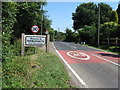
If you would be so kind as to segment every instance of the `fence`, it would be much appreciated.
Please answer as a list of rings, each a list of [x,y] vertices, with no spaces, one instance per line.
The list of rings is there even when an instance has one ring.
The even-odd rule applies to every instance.
[[[103,38],[101,41],[102,46],[103,45],[112,46],[116,46],[116,49],[120,44],[120,40],[117,36],[116,38]]]

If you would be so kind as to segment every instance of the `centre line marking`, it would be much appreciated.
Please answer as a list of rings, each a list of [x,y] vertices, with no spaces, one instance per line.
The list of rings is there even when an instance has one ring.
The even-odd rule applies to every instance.
[[[54,45],[53,43],[52,43],[55,50],[63,61],[68,67],[74,75],[78,80],[84,87],[88,88],[88,87],[84,81],[82,79],[74,70],[65,60],[62,56],[58,51]]]
[[[111,63],[115,65],[120,66],[120,64],[118,64],[114,62],[107,59],[106,59],[94,54],[91,54],[94,56],[104,60]]]
[[[76,48],[78,47],[72,46],[70,47]]]

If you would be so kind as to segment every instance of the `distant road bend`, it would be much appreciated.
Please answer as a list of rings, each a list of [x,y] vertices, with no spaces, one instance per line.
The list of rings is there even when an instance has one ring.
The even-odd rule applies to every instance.
[[[78,44],[63,42],[54,42],[54,45],[61,56],[70,67],[71,68],[73,69],[73,73],[75,71],[78,76],[75,76],[79,78],[80,77],[82,83],[87,85],[89,89],[90,88],[118,88],[118,68],[120,65],[118,62],[118,61],[120,58],[120,56],[118,55],[114,55],[110,53],[106,52],[105,52],[101,50],[90,48],[86,46],[83,46]]]

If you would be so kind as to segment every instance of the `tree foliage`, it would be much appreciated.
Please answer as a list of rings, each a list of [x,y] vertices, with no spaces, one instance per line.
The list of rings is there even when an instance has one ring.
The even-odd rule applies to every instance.
[[[101,38],[113,38],[114,36],[114,38],[117,37],[118,37],[117,32],[117,30],[118,24],[114,22],[107,22],[101,25],[101,31],[100,29],[101,33]]]
[[[26,2],[22,3],[20,2],[16,4],[18,4],[18,7],[17,8],[19,12],[18,12],[16,17],[17,21],[14,26],[14,35],[18,38],[19,36],[19,38],[21,37],[21,33],[30,34],[32,34],[31,30],[30,30],[33,25],[38,25],[39,27],[40,28],[41,28],[41,24],[42,24],[43,30],[43,35],[45,31],[48,30],[49,30],[51,23],[51,21],[43,14],[47,11],[43,10],[41,10],[42,5],[46,5],[46,3],[42,2],[43,3],[38,2],[40,3],[35,3],[31,2],[31,3]],[[42,14],[43,16],[43,21],[42,18]],[[41,33],[40,31],[39,34]]]
[[[79,29],[78,33],[79,31],[79,35],[81,42],[86,42],[87,44],[91,44],[89,43],[94,44],[95,44],[96,36],[96,27],[94,26],[89,26],[85,25],[83,28]]]
[[[96,23],[96,19],[97,19],[96,15],[96,11],[97,7],[94,3],[82,3],[84,4],[80,4],[76,9],[75,13],[72,14],[72,19],[74,20],[73,27],[76,31],[77,30],[81,28],[85,25],[89,25],[89,26]]]
[[[120,14],[120,5],[118,5],[118,7],[117,12],[112,10],[112,7],[111,9],[110,5],[103,3],[99,3],[98,6],[96,4],[92,3],[82,3],[84,4],[80,4],[76,9],[75,13],[72,13],[73,27],[75,31],[78,31],[79,35],[79,40],[83,41],[81,42],[86,42],[88,44],[97,44],[98,32],[97,27],[98,29],[98,18],[100,14],[100,38],[115,38],[120,36],[119,33],[120,31],[117,24],[120,23],[119,21],[120,17],[119,18]],[[100,9],[100,13],[99,15],[99,11]]]
[[[64,41],[71,42],[75,42],[75,43],[79,42],[79,37],[78,33],[74,33],[71,29],[67,28],[66,29],[66,33],[65,34],[66,36]]]
[[[98,17],[98,8],[96,4],[92,3],[82,3],[84,4],[80,4],[76,9],[75,13],[72,14],[72,18],[74,22],[73,23],[73,27],[75,30],[79,30],[81,28],[85,26],[83,25],[89,25],[87,26],[96,25],[97,27]],[[99,4],[100,8],[100,23],[102,24],[106,22],[110,22],[111,21],[110,18],[112,13],[112,9],[109,5],[102,3]]]
[[[120,4],[119,4],[117,10],[118,18],[118,22],[120,25]]]
[[[100,23],[103,24],[106,22],[110,22],[111,20],[112,8],[111,9],[110,5],[103,3],[98,4],[100,5]],[[97,12],[98,12],[98,11],[97,10]]]
[[[118,15],[116,11],[112,11],[111,17],[111,21],[112,21],[118,24]]]
[[[2,42],[3,46],[2,44],[3,53],[2,54],[4,59],[8,58],[9,55],[9,57],[13,55],[10,54],[12,54],[10,49],[12,46],[11,45],[11,41],[13,30],[14,25],[16,21],[16,18],[15,18],[18,11],[17,8],[17,3],[13,2],[8,3],[7,1],[7,3],[3,3],[3,7],[1,8],[3,8],[2,15],[2,25],[3,23],[2,28],[3,29],[2,36]]]

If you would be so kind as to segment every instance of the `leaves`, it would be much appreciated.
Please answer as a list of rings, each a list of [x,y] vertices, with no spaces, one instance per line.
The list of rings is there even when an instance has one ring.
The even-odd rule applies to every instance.
[[[73,13],[72,18],[74,20],[73,27],[76,31],[77,30],[81,28],[85,25],[91,25],[95,23],[97,18],[96,15],[96,11],[94,11],[98,8],[97,7],[94,3],[82,3],[84,4],[80,4],[76,9],[76,11],[77,12]]]

